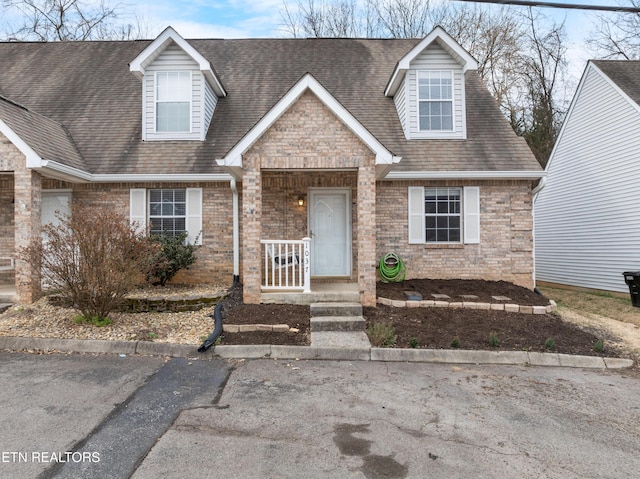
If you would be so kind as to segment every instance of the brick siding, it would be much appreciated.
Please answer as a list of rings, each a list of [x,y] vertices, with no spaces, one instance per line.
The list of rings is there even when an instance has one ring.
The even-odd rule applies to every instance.
[[[260,239],[297,239],[306,233],[306,208],[300,209],[297,205],[297,196],[306,196],[310,187],[352,187],[352,215],[353,273],[360,285],[360,298],[364,305],[375,305],[375,268],[370,267],[375,261],[375,236],[371,234],[360,235],[359,231],[373,232],[375,227],[373,208],[367,209],[367,204],[375,205],[375,156],[313,93],[307,91],[277,120],[245,154],[243,160],[244,175],[242,179],[244,232],[242,245],[244,296],[246,302],[257,303],[260,299]]]
[[[28,246],[31,238],[40,234],[41,186],[41,176],[35,171],[26,169],[26,158],[5,136],[0,134],[0,172],[6,172],[13,175],[11,194],[14,202],[12,206],[14,216],[13,221],[13,244],[14,250],[11,254],[15,260],[14,279],[19,300],[28,303],[36,299],[40,292],[40,276],[38,271],[32,270],[31,266],[19,258],[16,253],[20,248]],[[10,236],[3,230],[2,248],[11,247]],[[4,179],[3,186],[10,186],[11,181]],[[2,197],[9,196],[3,192]],[[4,204],[1,209],[6,210]]]
[[[523,181],[429,182],[411,181],[378,182],[376,208],[378,221],[377,232],[377,258],[389,252],[397,252],[407,263],[407,278],[450,278],[504,280],[529,288],[533,288],[533,227],[531,183]],[[480,186],[480,218],[481,234],[480,243],[463,245],[408,244],[408,186]]]
[[[121,211],[124,218],[129,219],[129,189],[134,188],[180,188],[201,187],[203,191],[203,219],[202,246],[197,252],[197,262],[187,270],[179,271],[172,281],[173,284],[195,284],[208,283],[231,284],[233,273],[233,252],[232,193],[228,182],[204,183],[155,183],[75,184],[45,179],[43,184],[45,189],[72,189],[72,202],[79,204],[102,208],[115,208]]]

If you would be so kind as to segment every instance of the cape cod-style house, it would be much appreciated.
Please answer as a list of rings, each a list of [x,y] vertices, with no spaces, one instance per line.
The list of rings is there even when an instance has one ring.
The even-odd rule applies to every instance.
[[[71,202],[122,210],[122,215],[153,231],[188,232],[189,240],[201,243],[196,264],[176,277],[176,283],[229,282],[235,274],[243,282],[245,302],[259,302],[271,291],[311,291],[324,281],[351,283],[363,305],[375,305],[376,265],[383,254],[395,251],[407,263],[407,277],[500,279],[533,288],[532,187],[545,175],[523,139],[516,136],[480,78],[476,60],[439,27],[422,39],[306,39],[186,40],[170,27],[152,41],[114,41],[0,44],[0,282],[15,283],[20,301],[31,301],[38,292],[39,276],[16,254],[58,210],[67,211]]]

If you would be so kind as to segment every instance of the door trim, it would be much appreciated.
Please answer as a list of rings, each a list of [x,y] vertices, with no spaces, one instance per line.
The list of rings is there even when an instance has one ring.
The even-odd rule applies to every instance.
[[[312,278],[324,279],[331,278],[352,278],[352,257],[353,253],[352,242],[352,222],[351,218],[352,210],[352,189],[349,187],[314,187],[308,189],[307,216],[307,225],[308,235],[312,240],[312,248],[314,248],[314,241],[311,228],[312,222],[312,206],[314,203],[313,198],[314,194],[341,194],[345,196],[346,200],[345,204],[346,206],[345,218],[346,224],[345,230],[346,234],[345,242],[346,246],[346,267],[347,271],[345,275],[336,276],[334,275],[327,276],[323,275],[313,275],[313,263],[312,266]]]

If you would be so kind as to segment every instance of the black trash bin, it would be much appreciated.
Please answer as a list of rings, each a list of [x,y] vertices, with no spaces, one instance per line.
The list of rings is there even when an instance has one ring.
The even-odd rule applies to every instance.
[[[632,306],[636,307],[640,307],[640,270],[635,272],[624,272],[625,283],[629,286],[630,294],[631,298]]]

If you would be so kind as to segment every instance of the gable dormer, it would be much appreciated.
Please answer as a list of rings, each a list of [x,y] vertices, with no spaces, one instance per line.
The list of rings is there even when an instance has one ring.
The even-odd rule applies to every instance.
[[[169,26],[130,63],[130,69],[142,82],[142,139],[146,141],[161,140],[195,140],[204,141],[219,97],[225,97],[226,93],[208,61],[174,30]]]
[[[477,69],[477,61],[440,27],[437,27],[399,61],[385,91],[385,95],[393,97],[406,139],[466,139],[466,115],[465,82],[464,75],[466,71]]]

